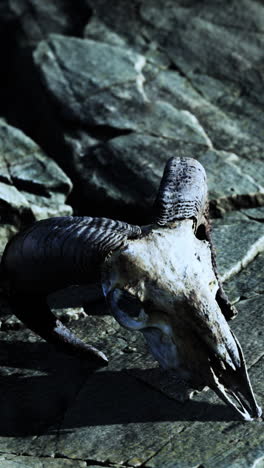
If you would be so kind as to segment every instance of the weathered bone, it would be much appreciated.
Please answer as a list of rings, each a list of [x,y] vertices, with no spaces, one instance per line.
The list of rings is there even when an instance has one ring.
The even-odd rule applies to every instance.
[[[117,221],[97,218],[55,218],[37,223],[23,233],[16,236],[6,247],[2,262],[2,269],[11,290],[14,312],[33,330],[48,341],[67,352],[94,359],[97,365],[105,365],[106,357],[92,346],[83,343],[66,329],[46,307],[45,297],[48,293],[70,284],[85,284],[102,276],[103,290],[114,316],[121,325],[131,330],[138,330],[143,333],[152,353],[163,368],[172,370],[193,389],[200,389],[209,386],[246,421],[261,415],[261,410],[256,403],[248,376],[242,350],[226,321],[237,313],[225,295],[217,273],[209,226],[206,177],[204,169],[196,160],[189,158],[172,158],[167,163],[154,207],[154,220],[152,225],[141,228]]]
[[[192,158],[179,158],[172,158],[167,162],[161,182],[156,200],[154,204],[155,218],[156,223],[162,226],[167,225],[175,220],[192,218],[198,227],[202,222],[207,209],[207,193],[206,174],[202,165],[196,160]]]
[[[144,334],[150,350],[162,368],[173,370],[195,390],[208,385],[245,420],[260,416],[261,411],[256,402],[249,381],[241,348],[230,328],[215,298],[218,288],[218,282],[212,265],[210,243],[197,239],[194,233],[192,220],[175,221],[171,227],[151,229],[143,238],[134,240],[121,250],[114,253],[104,265],[103,289],[115,317],[121,325],[129,329],[139,330]],[[245,403],[240,402],[238,391],[243,395]],[[233,403],[228,393],[232,395],[238,404]]]

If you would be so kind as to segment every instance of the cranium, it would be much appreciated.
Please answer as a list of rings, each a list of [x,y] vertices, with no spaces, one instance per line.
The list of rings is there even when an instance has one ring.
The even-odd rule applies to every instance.
[[[78,339],[66,329],[46,307],[45,297],[49,292],[70,284],[88,283],[101,277],[104,294],[115,318],[124,327],[142,332],[153,355],[163,368],[172,370],[193,389],[201,389],[208,385],[246,421],[261,415],[261,409],[256,403],[247,372],[242,350],[227,322],[236,312],[225,295],[217,272],[209,229],[206,175],[202,166],[195,159],[175,157],[167,162],[154,208],[155,216],[152,225],[140,227],[102,218],[75,218],[67,217],[41,221],[17,236],[8,244],[3,255],[2,270],[9,282],[15,313],[31,328],[48,341],[68,352],[95,359],[99,365],[105,365],[107,360],[102,353]]]

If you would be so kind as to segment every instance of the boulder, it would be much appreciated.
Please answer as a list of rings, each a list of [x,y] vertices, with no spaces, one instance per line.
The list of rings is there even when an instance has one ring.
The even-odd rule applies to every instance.
[[[1,226],[0,232],[1,242],[1,251],[2,251],[8,238],[14,234],[18,229],[34,221],[48,217],[55,216],[70,215],[73,209],[65,203],[67,197],[72,187],[71,181],[54,161],[46,156],[39,146],[28,137],[20,130],[9,125],[2,119],[0,122],[0,196]]]

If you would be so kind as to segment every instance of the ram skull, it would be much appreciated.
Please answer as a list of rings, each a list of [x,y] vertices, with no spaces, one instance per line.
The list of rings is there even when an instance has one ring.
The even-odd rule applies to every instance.
[[[192,158],[174,157],[167,162],[154,207],[153,224],[141,227],[103,218],[75,217],[62,217],[40,221],[16,236],[7,244],[2,261],[2,272],[7,282],[14,313],[34,331],[61,350],[93,360],[99,365],[104,365],[108,362],[104,354],[90,345],[84,343],[68,330],[52,313],[46,304],[46,296],[51,292],[71,284],[86,284],[101,279],[104,294],[114,316],[121,325],[133,331],[138,330],[143,333],[151,352],[162,368],[170,370],[191,388],[200,390],[206,386],[211,388],[246,421],[261,416],[261,409],[257,404],[252,390],[240,344],[226,321],[235,316],[236,311],[225,295],[217,272],[214,252],[211,241],[208,213],[206,174],[200,163]]]

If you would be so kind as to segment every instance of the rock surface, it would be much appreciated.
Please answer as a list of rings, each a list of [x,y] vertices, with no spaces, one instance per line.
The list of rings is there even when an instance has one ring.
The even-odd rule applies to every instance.
[[[112,217],[145,224],[151,220],[151,210],[165,163],[169,157],[182,154],[197,158],[207,171],[214,240],[219,271],[226,291],[240,313],[231,324],[243,348],[257,399],[264,407],[263,364],[263,272],[264,232],[263,95],[264,7],[261,2],[246,0],[231,0],[224,7],[218,2],[187,0],[114,1],[90,0],[43,2],[39,0],[2,0],[0,7],[0,46],[1,56],[0,99],[0,203],[0,252],[14,233],[35,219],[71,213]],[[210,391],[195,395],[194,399],[182,405],[176,401],[177,390],[173,376],[163,374],[148,353],[142,336],[122,329],[109,314],[97,285],[94,289],[72,288],[50,298],[50,304],[80,337],[105,351],[110,360],[109,367],[93,373],[89,365],[59,354],[25,328],[12,314],[4,291],[0,290],[0,382],[0,465],[4,468],[22,467],[143,466],[149,467],[260,468],[264,465],[263,420],[246,424],[238,421],[230,410]],[[73,183],[73,193],[65,203]]]
[[[46,156],[39,146],[18,129],[7,124],[4,120],[0,120],[0,208],[1,224],[0,228],[1,248],[1,253],[7,240],[19,229],[34,221],[49,217],[69,215],[72,213],[72,208],[64,203],[72,187],[71,181],[54,161]]]

